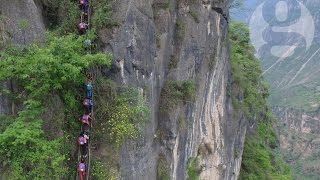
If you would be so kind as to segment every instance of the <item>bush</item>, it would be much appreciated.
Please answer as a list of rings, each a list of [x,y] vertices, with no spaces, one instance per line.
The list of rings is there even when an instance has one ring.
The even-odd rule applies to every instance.
[[[194,82],[190,80],[180,81],[172,81],[170,80],[166,82],[165,83],[161,91],[161,96],[160,105],[161,111],[166,111],[172,109],[176,106],[181,102],[186,103],[191,101],[194,99],[196,91],[195,84]]]
[[[103,134],[107,134],[108,140],[116,144],[116,145],[120,145],[126,138],[133,138],[137,137],[138,133],[138,129],[139,125],[143,124],[149,117],[149,109],[142,96],[135,87],[126,87],[118,88],[115,83],[109,80],[101,79],[98,85],[97,94],[99,97],[97,100],[96,118],[100,119],[99,120],[99,124],[100,130],[99,129],[100,138]]]
[[[188,159],[187,166],[187,170],[188,178],[186,179],[191,180],[198,180],[199,178],[200,173],[201,169],[199,168],[198,159],[196,157],[192,157]]]
[[[232,97],[233,103],[240,111],[244,112],[245,117],[253,122],[249,122],[257,124],[254,133],[247,133],[245,141],[241,167],[240,178],[245,180],[266,179],[291,179],[290,170],[287,165],[279,154],[277,154],[276,149],[279,143],[273,128],[271,123],[273,123],[271,114],[267,111],[268,107],[266,100],[268,96],[268,88],[261,75],[261,70],[259,61],[254,56],[253,48],[249,42],[249,31],[245,24],[232,22],[229,31],[229,36],[231,44],[231,62],[233,85],[233,92]]]
[[[169,180],[170,178],[170,173],[169,175],[170,169],[166,160],[164,156],[165,155],[160,155],[159,160],[158,158],[157,173],[157,179],[162,180]]]
[[[91,178],[95,180],[115,180],[117,179],[115,175],[111,172],[109,167],[105,166],[102,162],[96,159],[95,158],[92,162],[91,174]]]
[[[185,34],[185,24],[182,20],[181,18],[177,18],[175,26],[176,29],[175,30],[176,37],[179,42],[181,43],[183,41]]]
[[[41,128],[44,121],[40,117],[44,111],[46,98],[53,92],[60,95],[64,101],[69,111],[73,111],[75,107],[77,91],[73,91],[82,84],[84,80],[83,70],[95,64],[110,64],[110,56],[101,53],[95,54],[85,54],[85,50],[83,46],[84,37],[78,37],[72,34],[67,36],[55,37],[49,34],[46,44],[39,46],[34,44],[29,46],[22,50],[17,48],[11,47],[7,48],[1,55],[0,68],[0,81],[10,79],[14,79],[17,84],[24,91],[18,95],[23,104],[23,108],[14,119],[14,121],[9,123],[5,130],[0,132],[0,152],[4,155],[0,157],[6,171],[6,175],[12,179],[60,179],[66,176],[68,172],[64,165],[65,155],[66,148],[72,148],[64,145],[62,138],[53,137],[51,140],[46,139]],[[74,168],[71,172],[74,173]],[[72,119],[74,123],[74,116]]]
[[[196,23],[200,23],[199,17],[197,13],[198,12],[193,11],[195,10],[190,10],[189,13]]]
[[[92,25],[98,30],[103,28],[104,27],[109,27],[118,26],[119,24],[115,21],[112,18],[112,0],[96,0],[92,2],[94,11],[92,15]]]

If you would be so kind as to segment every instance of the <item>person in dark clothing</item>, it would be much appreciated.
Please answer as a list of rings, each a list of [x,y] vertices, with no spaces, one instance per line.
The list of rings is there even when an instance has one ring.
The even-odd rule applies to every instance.
[[[88,0],[81,0],[79,1],[80,7],[81,9],[83,14],[87,14],[88,4]]]
[[[86,98],[85,100],[84,98],[83,105],[85,109],[86,114],[87,114],[91,113],[93,105],[93,101],[90,99]]]
[[[81,128],[81,132],[85,133],[89,133],[90,131],[90,126],[87,124],[82,124]]]
[[[79,137],[78,139],[78,143],[80,147],[81,155],[81,156],[85,156],[87,155],[87,151],[88,145],[89,136],[84,133],[86,132],[81,132]]]

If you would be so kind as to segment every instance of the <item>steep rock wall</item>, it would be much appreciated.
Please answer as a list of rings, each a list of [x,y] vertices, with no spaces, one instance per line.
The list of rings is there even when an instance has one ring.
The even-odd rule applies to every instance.
[[[227,1],[220,0],[208,1],[170,1],[126,0],[114,4],[114,18],[121,24],[117,28],[101,31],[99,35],[105,51],[114,53],[114,66],[111,72],[106,72],[107,75],[113,74],[119,83],[136,85],[146,92],[152,115],[146,126],[141,128],[142,137],[136,141],[128,141],[122,146],[120,156],[120,168],[122,179],[155,179],[157,175],[157,169],[160,159],[169,167],[170,179],[187,179],[187,162],[190,157],[198,157],[201,179],[237,179],[239,172],[244,138],[246,129],[244,118],[233,118],[228,86],[230,76],[229,71],[227,29]],[[188,80],[195,81],[197,89],[195,101],[190,103],[182,104],[168,112],[161,112],[160,94],[164,84],[167,80]],[[170,63],[175,59],[176,67],[170,68]]]
[[[0,32],[0,34],[4,34],[8,35],[10,39],[12,39],[13,43],[22,44],[28,44],[32,42],[35,42],[43,40],[45,31],[45,27],[43,22],[41,9],[38,8],[33,0],[19,1],[21,0],[9,0],[11,1],[4,0],[0,0],[1,5],[0,8],[1,21],[5,27],[2,29],[7,32]],[[10,113],[15,111],[14,106],[9,100],[9,99],[0,94],[0,113]],[[7,81],[3,85],[12,90],[16,88],[12,81]],[[9,42],[4,43],[10,43]]]
[[[187,179],[187,162],[192,157],[197,157],[201,179],[237,179],[239,173],[244,139],[246,128],[244,119],[235,115],[230,102],[230,76],[227,33],[227,1],[223,0],[183,1],[185,0],[173,1],[126,0],[114,2],[114,18],[121,25],[113,30],[108,29],[102,30],[99,34],[104,51],[114,53],[114,65],[112,70],[103,73],[116,79],[119,83],[137,85],[146,96],[151,108],[151,117],[145,126],[141,128],[142,136],[136,141],[127,141],[121,148],[119,164],[122,179],[156,179],[160,159],[164,160],[168,168],[170,179]],[[14,42],[24,44],[43,38],[44,28],[41,11],[32,0],[24,1],[13,0],[2,2],[5,6],[0,7],[1,14],[11,19],[9,25]],[[160,112],[160,96],[164,83],[168,80],[188,80],[195,81],[197,89],[195,101],[186,103],[181,103],[174,109],[168,112]],[[0,106],[0,112],[10,112],[10,106],[7,100],[1,97]],[[176,65],[170,68],[170,63],[174,60]]]

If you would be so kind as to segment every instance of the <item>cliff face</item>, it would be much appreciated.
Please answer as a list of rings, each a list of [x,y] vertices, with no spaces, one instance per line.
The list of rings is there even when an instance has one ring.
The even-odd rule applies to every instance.
[[[237,179],[240,168],[242,151],[246,128],[244,119],[234,115],[231,104],[230,91],[230,78],[228,42],[227,36],[228,20],[227,0],[211,0],[195,1],[179,0],[175,1],[125,0],[113,4],[113,17],[119,24],[117,28],[100,30],[99,35],[104,52],[112,52],[114,59],[114,64],[111,71],[104,71],[105,75],[114,79],[119,83],[139,86],[141,93],[145,93],[151,110],[151,117],[145,126],[141,128],[141,137],[134,141],[126,141],[121,148],[119,163],[121,179],[155,179],[160,167],[164,166],[168,171],[170,179],[187,179],[187,165],[191,158],[197,158],[197,166],[201,179]],[[40,13],[34,2],[32,0],[22,2],[10,1],[0,8],[2,14],[12,18],[17,22],[22,17],[28,20],[30,29],[26,28],[25,31],[20,31],[14,26],[9,26],[14,29],[13,38],[16,42],[23,43],[29,42],[33,39],[42,38],[44,27]],[[192,80],[196,85],[195,101],[180,103],[175,108],[165,112],[160,111],[160,95],[167,80]],[[5,101],[1,101],[3,112],[7,107]],[[97,152],[101,159],[105,159],[103,151]],[[109,144],[105,144],[103,148],[107,148]]]
[[[45,27],[43,21],[41,13],[41,9],[38,8],[33,0],[22,1],[16,0],[8,1],[4,0],[0,0],[1,5],[0,8],[0,25],[4,26],[0,28],[0,50],[3,42],[4,45],[10,43],[10,38],[13,43],[22,44],[26,44],[43,40],[45,31]],[[0,113],[9,113],[14,112],[14,107],[9,101],[9,99],[5,97],[0,94]],[[16,88],[11,80],[2,84],[11,89]]]
[[[156,176],[159,159],[165,157],[165,161],[170,168],[170,179],[186,179],[186,163],[190,157],[199,157],[202,179],[236,179],[239,172],[241,158],[234,157],[234,151],[242,152],[242,147],[245,130],[242,121],[234,120],[231,113],[230,99],[227,95],[227,87],[229,76],[228,48],[227,35],[227,20],[225,16],[228,12],[226,7],[227,1],[197,1],[193,2],[183,1],[153,1],[142,0],[138,1],[128,0],[122,3],[115,5],[117,21],[122,22],[120,27],[116,29],[107,36],[107,32],[102,31],[100,36],[105,46],[105,51],[111,51],[114,56],[117,72],[115,76],[121,83],[135,84],[142,88],[148,86],[148,99],[152,112],[152,117],[144,129],[142,138],[134,142],[127,142],[122,148],[120,158],[120,169],[124,179],[149,179]],[[175,109],[165,113],[159,112],[160,93],[166,80],[186,80],[188,79],[195,81],[197,89],[195,101],[191,103],[181,104]],[[176,62],[176,67],[170,68],[170,63],[174,58]],[[160,138],[156,136],[158,131],[164,132],[165,136]],[[179,127],[182,120],[186,124],[184,128]],[[166,2],[168,7],[163,7]]]
[[[274,113],[278,117],[279,121],[277,126],[281,148],[284,153],[286,160],[293,166],[294,178],[296,179],[300,179],[303,177],[305,179],[316,179],[319,177],[320,171],[318,163],[320,157],[319,157],[320,135],[319,137],[320,131],[319,132],[320,124],[320,115],[319,111],[311,112],[305,112],[301,110],[280,107],[276,107],[272,109]]]

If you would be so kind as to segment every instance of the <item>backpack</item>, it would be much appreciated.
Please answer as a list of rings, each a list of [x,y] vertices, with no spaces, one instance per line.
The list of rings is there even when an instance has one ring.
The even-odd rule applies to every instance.
[[[83,102],[84,107],[85,106],[88,106],[90,102],[88,99],[85,99]]]
[[[86,143],[86,139],[83,137],[79,137],[79,144],[82,145]]]
[[[80,23],[79,26],[80,29],[85,29],[85,24],[84,23]]]
[[[84,163],[80,163],[79,166],[79,171],[85,171],[85,164]]]
[[[81,120],[82,122],[82,123],[90,125],[89,124],[89,115],[83,115]]]

